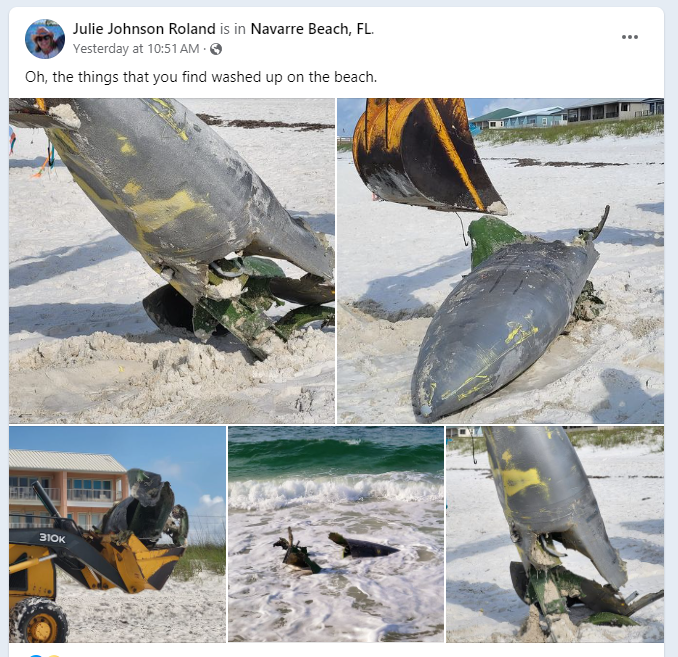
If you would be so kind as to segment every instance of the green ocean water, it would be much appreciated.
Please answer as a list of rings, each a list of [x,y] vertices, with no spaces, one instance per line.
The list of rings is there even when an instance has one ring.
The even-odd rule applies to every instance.
[[[229,480],[267,480],[282,477],[326,477],[362,474],[380,474],[390,472],[406,472],[433,475],[443,475],[443,427],[231,427],[228,432]]]

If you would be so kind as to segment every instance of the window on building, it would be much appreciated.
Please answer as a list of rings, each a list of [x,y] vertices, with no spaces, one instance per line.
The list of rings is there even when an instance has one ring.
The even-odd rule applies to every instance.
[[[34,515],[33,513],[27,513],[25,514],[24,515],[24,520],[25,524],[29,527],[33,527]]]
[[[78,516],[78,525],[83,528],[88,529],[88,514],[84,513],[79,513]]]
[[[68,479],[69,491],[69,499],[76,500],[112,500],[112,480],[85,479]]]
[[[50,517],[47,513],[41,513],[40,518],[40,526],[43,527],[49,527],[52,525],[52,521]]]
[[[93,528],[96,527],[98,528],[100,524],[102,515],[100,514],[91,514],[91,525]]]
[[[542,125],[546,126],[547,124],[547,118],[543,117],[545,118],[542,118]]]
[[[629,111],[629,103],[622,103],[621,106],[621,111],[625,112],[628,111]]]
[[[496,122],[492,121],[489,124],[490,127],[496,127]]]

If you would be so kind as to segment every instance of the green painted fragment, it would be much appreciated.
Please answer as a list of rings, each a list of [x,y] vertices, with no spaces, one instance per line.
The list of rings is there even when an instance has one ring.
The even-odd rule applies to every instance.
[[[638,626],[639,623],[625,616],[609,612],[599,612],[589,617],[581,622],[597,625],[604,625],[616,627],[631,626]]]
[[[262,311],[250,305],[242,298],[238,300],[223,300],[219,301],[203,298],[198,303],[226,329],[247,346],[260,359],[265,359],[266,355],[253,346],[255,339],[264,331],[273,327],[273,320]]]
[[[519,231],[500,219],[495,217],[485,215],[469,224],[468,233],[471,240],[472,250],[472,269],[477,266],[497,251],[504,246],[517,242],[525,241],[527,237]]]
[[[285,277],[285,273],[277,263],[270,259],[253,256],[246,256],[227,259],[220,259],[211,264],[213,271],[224,278],[234,278],[243,275],[266,278]]]
[[[528,597],[538,603],[543,615],[547,617],[552,614],[567,614],[567,607],[566,600],[560,595],[557,582],[553,575],[552,570],[540,571],[533,568],[530,572],[528,588]],[[555,591],[556,598],[552,597]]]
[[[307,305],[292,310],[276,323],[275,327],[277,332],[283,339],[288,340],[291,334],[296,330],[311,322],[315,321],[332,322],[335,316],[335,308],[321,305]]]
[[[194,334],[201,339],[206,341],[214,332],[219,324],[219,321],[204,307],[200,303],[193,306],[193,314],[192,321]]]

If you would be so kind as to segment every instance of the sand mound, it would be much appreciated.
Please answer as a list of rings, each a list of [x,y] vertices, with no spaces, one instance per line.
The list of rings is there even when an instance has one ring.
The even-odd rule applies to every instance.
[[[123,423],[149,422],[166,423],[204,423],[273,422],[296,423],[330,422],[334,421],[334,333],[309,328],[296,334],[264,362],[258,362],[243,348],[226,337],[204,344],[191,340],[168,338],[160,333],[118,336],[103,332],[40,344],[30,349],[12,354],[10,358],[10,414],[14,422]]]

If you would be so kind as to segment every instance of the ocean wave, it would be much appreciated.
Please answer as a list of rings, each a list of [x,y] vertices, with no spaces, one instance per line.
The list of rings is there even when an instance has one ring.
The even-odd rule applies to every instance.
[[[229,476],[241,480],[249,478],[256,479],[271,479],[275,477],[304,477],[315,478],[325,473],[340,476],[358,472],[376,475],[388,472],[413,470],[430,473],[443,471],[443,453],[442,444],[413,443],[395,445],[358,436],[348,436],[343,439],[331,438],[306,440],[300,439],[277,439],[260,442],[229,442]]]
[[[403,502],[428,501],[442,501],[444,493],[443,483],[428,481],[415,477],[409,479],[402,476],[398,478],[366,477],[337,477],[330,479],[310,479],[292,478],[284,480],[262,481],[238,481],[229,483],[228,505],[231,510],[273,510],[286,507],[312,504],[349,503],[384,500]]]

